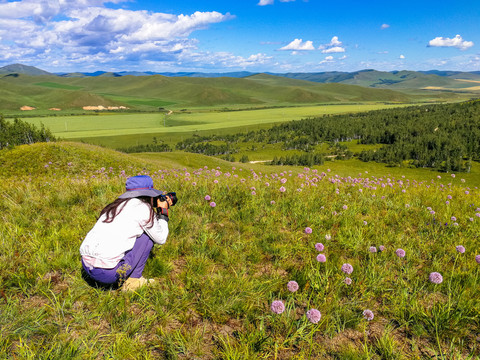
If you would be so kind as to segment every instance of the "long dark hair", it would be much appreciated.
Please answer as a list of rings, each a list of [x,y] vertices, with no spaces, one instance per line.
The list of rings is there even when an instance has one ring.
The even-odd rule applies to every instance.
[[[100,214],[100,218],[104,214],[106,215],[106,219],[102,221],[106,223],[111,223],[115,218],[124,208],[127,202],[133,198],[120,199],[122,198],[117,198],[116,200],[104,207]],[[153,198],[144,196],[136,197],[149,206],[150,210],[150,214],[148,222],[149,227],[153,226],[153,222],[155,214],[153,207]]]

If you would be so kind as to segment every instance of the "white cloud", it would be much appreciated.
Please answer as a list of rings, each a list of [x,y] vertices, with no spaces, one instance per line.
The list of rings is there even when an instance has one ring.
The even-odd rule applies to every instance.
[[[260,0],[258,4],[257,5],[261,6],[270,5],[274,4],[274,0]],[[294,0],[280,0],[280,2],[292,2],[296,0]]]
[[[0,3],[0,58],[7,59],[12,62],[23,62],[30,63],[33,58],[38,62],[50,65],[55,62],[59,64],[78,63],[85,62],[85,66],[92,64],[113,64],[120,60],[135,61],[175,61],[182,53],[191,54],[197,47],[198,41],[190,36],[195,31],[206,29],[212,24],[226,21],[234,17],[228,13],[224,14],[215,11],[176,15],[141,10],[137,11],[102,7],[106,0],[59,0],[55,1],[35,0],[22,0],[17,2]],[[125,0],[107,1],[118,3]],[[24,58],[29,55],[27,62]]]
[[[381,29],[383,29],[381,30],[389,28],[390,26],[391,25],[385,23],[381,25]]]
[[[333,36],[330,42],[331,43],[320,45],[319,49],[322,50],[322,53],[338,53],[345,52],[345,48],[343,46],[342,48],[342,43],[343,42],[339,41],[338,36]]]
[[[334,60],[333,56],[326,56],[328,57],[324,57],[326,58],[319,63],[319,64],[330,63],[332,63]]]
[[[339,46],[335,46],[328,49],[322,50],[322,53],[341,53],[345,52],[345,48]]]
[[[402,53],[399,57],[401,59],[405,59],[405,57]]]
[[[343,56],[339,58],[339,60],[343,60],[347,58],[346,54],[345,56],[344,54]]]
[[[280,50],[290,50],[297,51],[314,50],[313,42],[311,41],[305,41],[304,43],[302,39],[295,39],[287,45],[279,49]]]
[[[457,35],[453,38],[437,37],[432,40],[429,41],[428,47],[453,47],[457,48],[461,50],[465,50],[473,46],[475,44],[471,41],[462,40],[464,39],[459,35]]]

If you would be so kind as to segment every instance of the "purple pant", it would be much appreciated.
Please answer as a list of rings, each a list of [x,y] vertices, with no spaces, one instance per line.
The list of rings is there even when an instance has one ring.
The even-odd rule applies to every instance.
[[[112,284],[117,283],[120,278],[126,279],[130,277],[135,278],[141,278],[147,260],[154,243],[147,234],[144,233],[137,238],[132,249],[126,252],[124,258],[118,263],[116,267],[111,269],[95,268],[91,269],[82,262],[83,267],[87,274],[95,281],[105,284]]]

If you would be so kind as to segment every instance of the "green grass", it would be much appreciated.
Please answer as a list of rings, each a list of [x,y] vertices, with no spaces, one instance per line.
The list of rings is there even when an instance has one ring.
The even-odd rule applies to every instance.
[[[189,134],[200,131],[248,127],[268,124],[330,114],[338,114],[352,112],[358,112],[396,107],[405,105],[370,103],[364,104],[307,106],[252,110],[218,112],[213,111],[177,112],[166,116],[164,112],[154,113],[142,113],[122,114],[102,113],[98,115],[51,117],[42,117],[38,118],[30,117],[22,119],[38,126],[42,123],[57,136],[66,139],[72,139],[88,141],[89,138],[93,138],[132,135],[149,134],[150,139],[154,136],[167,136],[172,133],[185,133]]]
[[[59,89],[74,90],[79,90],[83,88],[79,86],[73,86],[65,84],[62,84],[54,82],[40,82],[33,85],[36,85],[51,88]]]
[[[480,355],[477,336],[480,320],[480,265],[476,263],[480,228],[478,180],[460,173],[455,177],[423,170],[387,168],[372,163],[333,162],[311,169],[232,163],[193,154],[178,153],[127,155],[90,145],[72,143],[33,144],[0,151],[0,208],[2,219],[0,223],[0,358],[43,359],[293,359],[477,359]],[[156,285],[128,293],[91,288],[81,277],[78,247],[95,222],[100,210],[124,191],[125,176],[149,173],[158,188],[177,191],[179,202],[171,211],[169,238],[164,246],[155,247],[145,270],[145,276],[158,278]],[[341,264],[353,264],[352,285],[345,285]],[[305,314],[313,307],[323,314],[319,323],[310,323]],[[326,263],[317,262],[316,242],[325,244]],[[286,309],[281,315],[269,310],[273,300],[282,300]],[[443,283],[436,285],[428,281],[429,273],[435,271],[442,273]],[[294,279],[299,285],[298,292],[289,292],[285,284]],[[361,314],[370,308],[376,317],[368,323]],[[370,246],[385,245],[385,251],[369,252]],[[394,255],[397,248],[407,251],[404,259]],[[204,196],[209,194],[217,207],[210,207]],[[456,251],[455,245],[465,245],[465,255]],[[313,230],[311,234],[304,233],[307,226]]]

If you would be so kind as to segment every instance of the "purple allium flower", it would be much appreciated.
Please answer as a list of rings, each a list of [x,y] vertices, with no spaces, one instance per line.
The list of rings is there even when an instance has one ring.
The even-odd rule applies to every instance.
[[[443,278],[441,274],[437,272],[432,272],[431,274],[430,272],[429,278],[430,282],[434,283],[435,284],[439,284],[443,282]]]
[[[343,205],[342,209],[343,208],[345,210],[349,209],[348,208],[348,206],[347,205]]]
[[[353,271],[353,266],[351,265],[352,264],[346,263],[342,265],[341,270],[343,272],[346,274],[351,274]]]
[[[213,209],[213,207],[216,207],[216,203],[212,201],[211,203],[210,201],[210,205]]]
[[[282,186],[283,187],[280,187],[279,191],[281,192],[285,192],[286,190],[286,188]]]
[[[458,252],[463,254],[464,252],[465,254],[465,247],[461,245],[460,245],[456,246],[457,253]]]
[[[351,285],[352,283],[352,279],[348,277],[347,276],[344,280],[344,283],[347,285]]]
[[[455,178],[455,174],[451,174],[452,178]]]
[[[306,227],[304,230],[305,233],[307,234],[311,234],[312,233],[312,229],[310,227]]]
[[[398,249],[397,249],[395,253],[396,253],[397,256],[401,258],[405,257],[405,250],[404,250],[400,248]]]
[[[311,308],[313,309],[308,310],[306,314],[307,318],[310,322],[315,324],[319,322],[321,318],[321,314],[319,310]]]
[[[292,280],[287,283],[287,289],[291,292],[296,292],[299,288],[299,286],[297,282]]]
[[[452,221],[456,221],[457,220],[455,216],[452,216],[451,219]]]
[[[276,300],[272,302],[271,307],[271,311],[277,314],[280,314],[284,312],[285,308],[285,307],[282,301],[280,300]]]
[[[363,223],[365,225],[369,224],[367,222],[367,221],[364,220]]]
[[[374,253],[378,252],[377,251],[377,248],[375,246],[371,246],[369,249],[369,252]]]
[[[384,245],[380,245],[379,248],[379,249],[382,253],[385,249],[385,246]]]
[[[285,184],[287,181],[287,179],[285,178],[283,178],[279,181],[283,184]]]
[[[275,203],[275,201],[273,200],[269,203],[272,205],[276,204]]]
[[[210,201],[211,199],[212,198],[208,195],[207,195],[203,198],[207,201]]]
[[[318,262],[325,263],[326,261],[326,256],[323,254],[318,254],[316,258]]]
[[[373,312],[372,311],[367,309],[363,311],[363,316],[366,320],[370,321],[373,320],[374,316]]]
[[[251,192],[252,195],[256,195],[256,192],[254,191]]]
[[[476,255],[475,257],[475,261],[479,264],[480,264],[480,255]]]
[[[315,249],[320,252],[324,250],[324,245],[321,243],[316,243],[315,245]]]

